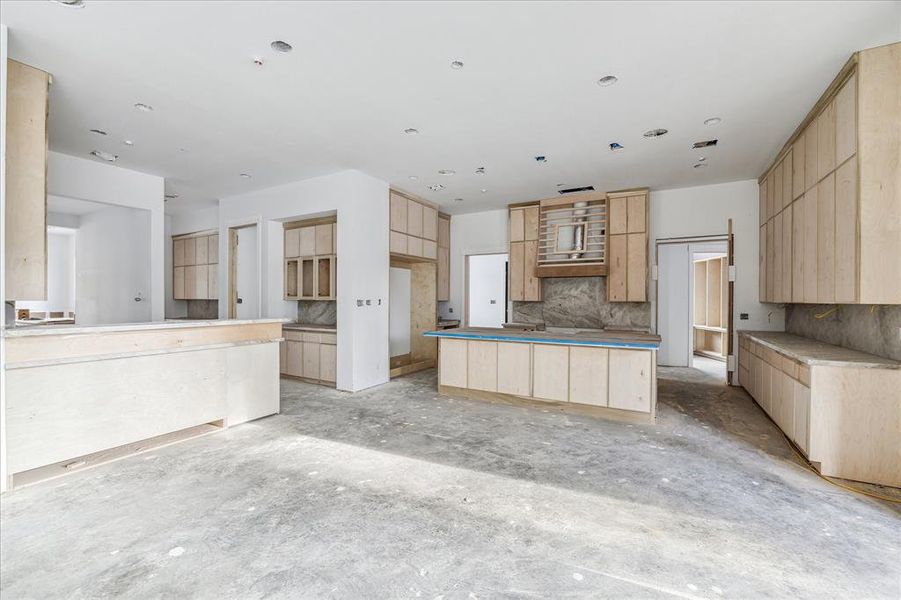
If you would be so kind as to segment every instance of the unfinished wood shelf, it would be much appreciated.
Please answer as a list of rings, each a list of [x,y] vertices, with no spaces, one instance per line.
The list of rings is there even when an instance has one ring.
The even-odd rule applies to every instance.
[[[700,259],[693,262],[694,276],[693,303],[693,352],[725,362],[728,352],[727,336],[728,316],[728,271],[727,256]]]
[[[592,193],[542,200],[539,205],[539,213],[536,275],[539,277],[582,276],[596,276],[606,274],[607,206],[606,194]]]

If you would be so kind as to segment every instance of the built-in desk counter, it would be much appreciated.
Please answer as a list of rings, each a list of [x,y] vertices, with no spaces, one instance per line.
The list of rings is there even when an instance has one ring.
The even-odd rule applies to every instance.
[[[174,321],[98,326],[48,326],[5,329],[6,411],[6,442],[8,470],[15,485],[62,473],[145,449],[279,412],[278,344],[282,338],[282,318],[244,321]]]
[[[439,338],[439,392],[464,395],[483,399],[509,401],[538,401],[545,407],[549,402],[558,407],[636,422],[653,422],[656,415],[656,354],[660,341],[660,336],[641,332],[619,331],[529,332],[487,328],[459,328],[427,332],[423,335]]]

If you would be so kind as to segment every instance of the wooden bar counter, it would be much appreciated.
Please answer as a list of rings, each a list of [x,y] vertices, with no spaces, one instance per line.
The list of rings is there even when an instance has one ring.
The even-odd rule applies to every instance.
[[[630,422],[649,423],[656,419],[656,355],[660,340],[660,336],[639,332],[617,331],[528,332],[488,328],[458,328],[428,332],[423,335],[439,338],[439,392],[510,403],[529,404],[597,415]]]

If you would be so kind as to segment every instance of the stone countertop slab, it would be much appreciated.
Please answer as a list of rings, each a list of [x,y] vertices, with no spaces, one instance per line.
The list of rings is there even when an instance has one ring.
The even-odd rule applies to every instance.
[[[322,333],[337,333],[337,326],[334,324],[314,324],[290,322],[282,324],[282,329],[304,331],[310,331]]]
[[[854,350],[783,332],[738,330],[738,335],[746,335],[756,342],[794,360],[813,366],[818,365],[843,367],[901,369],[901,362]]]
[[[423,336],[459,339],[468,339],[492,341],[535,343],[558,345],[629,348],[634,349],[657,350],[661,340],[660,336],[648,333],[627,331],[606,331],[567,333],[532,331],[517,331],[508,329],[469,327],[425,332]]]
[[[286,319],[276,318],[266,319],[232,320],[171,320],[152,322],[116,324],[112,325],[48,325],[39,327],[7,328],[3,329],[3,336],[7,338],[20,337],[103,333],[112,332],[121,332],[206,327],[236,326],[256,324],[283,323]]]

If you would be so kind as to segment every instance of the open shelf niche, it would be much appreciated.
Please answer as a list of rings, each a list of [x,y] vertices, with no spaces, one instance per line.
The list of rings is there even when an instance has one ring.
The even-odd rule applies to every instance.
[[[693,261],[694,277],[693,302],[693,353],[724,361],[728,350],[727,338],[728,306],[728,271],[727,258],[723,256],[697,260]]]

